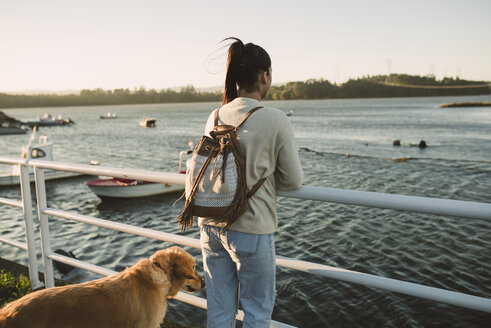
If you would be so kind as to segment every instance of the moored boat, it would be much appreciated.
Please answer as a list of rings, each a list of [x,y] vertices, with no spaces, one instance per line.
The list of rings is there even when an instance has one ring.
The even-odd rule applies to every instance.
[[[53,143],[49,142],[47,136],[43,135],[40,136],[37,143],[34,143],[36,128],[34,129],[27,145],[22,146],[21,157],[29,160],[34,159],[39,159],[53,161],[53,155],[52,153]],[[0,174],[0,186],[5,186],[18,185],[20,182],[20,169],[18,165],[13,165],[10,173],[4,174]],[[45,180],[52,180],[80,176],[81,174],[73,172],[69,172],[49,170],[44,171]],[[34,182],[34,176],[33,169],[29,168],[30,181]]]
[[[22,128],[23,127],[16,127],[0,126],[0,135],[4,135],[19,134],[26,134],[27,132],[27,130]]]
[[[184,186],[180,185],[165,184],[147,181],[122,178],[106,178],[104,179],[97,179],[86,182],[86,184],[92,192],[94,192],[100,199],[109,198],[135,198],[144,197],[177,192],[184,190]],[[185,174],[185,171],[181,171],[182,167],[183,156],[192,153],[193,143],[189,142],[188,144],[190,148],[189,150],[181,151],[179,154],[179,173]]]
[[[75,122],[68,117],[63,117],[60,115],[56,116],[46,113],[45,113],[42,118],[36,121],[29,121],[25,123],[30,127],[35,127],[33,126],[41,127],[60,126],[71,125],[75,123]]]
[[[16,119],[5,114],[1,111],[0,112],[0,135],[19,134],[26,134],[29,129],[24,122],[22,122]]]
[[[156,123],[156,119],[154,118],[143,118],[139,120],[139,125],[143,127],[155,127]]]
[[[106,114],[102,115],[99,116],[100,119],[113,119],[117,118],[117,114],[115,113],[107,112]]]
[[[99,198],[133,198],[144,197],[180,191],[183,191],[184,187],[180,185],[164,184],[146,181],[118,178],[112,178],[108,179],[99,179],[88,181],[86,184]]]

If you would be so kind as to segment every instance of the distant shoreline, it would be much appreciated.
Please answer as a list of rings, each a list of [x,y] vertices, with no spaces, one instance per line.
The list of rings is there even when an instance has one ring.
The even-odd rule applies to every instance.
[[[323,79],[311,79],[304,81],[289,82],[279,86],[272,86],[265,100],[300,100],[333,99],[386,98],[409,97],[460,96],[483,95],[491,95],[491,83],[482,81],[469,81],[456,78],[448,78],[438,81],[433,77],[412,76],[404,74],[393,74],[386,76],[373,76],[348,81],[340,86]],[[206,92],[200,91],[189,85],[178,91],[170,89],[158,90],[141,88],[132,90],[126,89],[102,90],[104,89],[82,90],[79,94],[61,95],[52,94],[32,95],[24,95],[0,93],[0,108],[49,107],[123,105],[173,103],[208,102],[221,102],[221,92]]]
[[[33,105],[6,106],[2,106],[1,99],[1,93],[0,95],[0,110],[4,110],[26,108],[45,108],[68,107],[116,106],[135,105],[166,104],[200,103],[220,103],[222,99],[210,100],[196,100],[160,102],[143,102],[109,103],[72,104],[63,104],[59,103],[55,104],[38,105],[32,104]],[[272,99],[268,97],[263,101],[291,101],[326,100],[371,99],[382,99],[405,98],[425,98],[446,97],[485,96],[491,95],[486,93],[484,94],[460,95],[442,95],[412,96],[371,96],[349,97],[316,98],[300,99]],[[454,107],[491,106],[488,102],[478,103],[456,103],[441,104],[441,108],[448,107]],[[458,105],[460,104],[469,104],[467,105]],[[477,105],[470,105],[472,104],[479,104]]]

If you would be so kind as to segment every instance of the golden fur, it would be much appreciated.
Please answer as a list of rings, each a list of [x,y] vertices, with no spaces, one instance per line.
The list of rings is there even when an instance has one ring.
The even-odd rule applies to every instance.
[[[97,280],[84,283],[46,289],[31,293],[4,306],[0,311],[0,328],[51,328],[107,328],[157,328],[163,320],[167,309],[167,303],[166,299],[175,296],[181,288],[189,292],[193,292],[204,288],[204,279],[195,271],[195,262],[191,255],[179,247],[172,247],[157,252],[148,259],[143,259],[134,265],[119,273]]]

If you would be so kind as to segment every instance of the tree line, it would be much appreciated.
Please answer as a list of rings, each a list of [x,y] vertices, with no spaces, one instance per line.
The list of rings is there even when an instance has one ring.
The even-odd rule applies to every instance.
[[[341,85],[333,84],[326,80],[320,79],[319,80],[313,79],[297,82],[289,82],[281,86],[273,86],[268,95],[268,99],[277,100],[302,99],[352,98],[406,97],[443,96],[469,95],[490,94],[491,92],[490,85],[485,82],[477,81],[469,81],[457,78],[446,78],[439,80],[431,76],[414,76],[403,74],[370,76],[356,79],[351,79]]]
[[[187,86],[178,91],[170,89],[165,89],[158,91],[154,89],[147,90],[143,87],[134,90],[126,89],[122,89],[106,90],[99,88],[91,90],[87,89],[81,90],[79,94],[60,95],[52,94],[26,95],[16,95],[0,93],[0,108],[27,107],[78,106],[103,105],[134,104],[159,103],[195,102],[216,101],[220,99],[219,93],[199,92],[192,86]]]
[[[306,81],[289,82],[280,86],[272,86],[266,100],[318,99],[341,98],[401,97],[428,96],[474,95],[491,93],[490,85],[479,81],[469,81],[457,78],[446,78],[439,80],[431,76],[415,76],[403,74],[369,76],[351,80],[339,85],[323,79],[310,79]],[[142,87],[133,90],[125,89],[104,90],[99,88],[94,90],[84,89],[79,94],[61,95],[52,94],[28,95],[16,95],[4,93],[0,93],[0,108],[29,107],[74,106],[132,104],[159,103],[198,102],[218,102],[221,98],[221,92],[205,92],[195,89],[191,84],[176,91],[171,89],[155,90]]]

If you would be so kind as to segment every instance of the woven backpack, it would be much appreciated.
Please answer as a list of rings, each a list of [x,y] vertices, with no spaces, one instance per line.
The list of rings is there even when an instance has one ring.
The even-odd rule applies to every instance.
[[[202,136],[187,163],[185,190],[186,201],[184,209],[177,217],[183,231],[194,224],[194,216],[209,218],[218,223],[225,223],[224,232],[248,209],[248,201],[264,182],[266,178],[260,179],[248,192],[247,187],[245,165],[245,157],[240,147],[236,133],[248,117],[263,106],[259,106],[248,112],[238,126],[226,125],[218,125],[219,108],[215,113],[214,122],[214,129],[210,132],[210,136]]]

